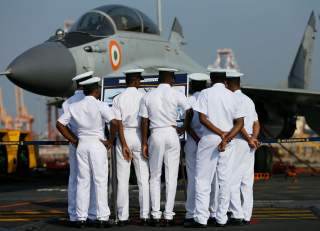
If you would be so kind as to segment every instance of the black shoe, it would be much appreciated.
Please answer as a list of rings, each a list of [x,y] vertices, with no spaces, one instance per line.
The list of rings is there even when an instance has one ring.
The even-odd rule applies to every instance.
[[[208,220],[208,222],[207,222],[209,226],[215,226],[217,222],[216,223],[216,218],[212,217],[211,216]]]
[[[148,226],[149,224],[149,219],[143,218],[141,219],[140,220],[140,225],[143,226]]]
[[[76,221],[75,226],[77,228],[78,228],[82,229],[86,227],[86,221],[82,220],[80,221]]]
[[[186,218],[184,221],[184,227],[187,228],[191,228],[194,222],[195,222],[193,218]]]
[[[217,222],[216,222],[215,226],[218,227],[225,227],[227,225],[225,224],[221,224]]]
[[[73,227],[77,227],[78,221],[73,221],[69,220],[68,222],[68,226]]]
[[[228,219],[230,219],[232,215],[232,212],[228,211],[227,214]]]
[[[89,227],[94,227],[95,226],[97,221],[92,219],[87,218],[89,219],[86,220],[86,226]]]
[[[118,222],[118,226],[123,227],[128,225],[129,223],[129,221],[127,220],[119,220]]]
[[[161,225],[160,219],[156,219],[152,218],[150,221],[150,225],[156,227],[160,227]]]
[[[235,226],[238,226],[243,225],[243,221],[244,220],[235,218],[231,218],[228,220],[228,224]]]
[[[250,223],[250,221],[244,220],[242,220],[242,224],[245,225],[249,225]]]
[[[169,220],[170,219],[165,219],[164,221],[164,225],[163,223],[164,227],[170,227],[175,225],[175,223],[173,219]]]
[[[96,227],[99,228],[108,228],[112,227],[112,223],[111,225],[110,221],[97,220],[96,223]]]
[[[195,221],[194,221],[191,227],[194,228],[207,228],[207,225],[202,224]]]

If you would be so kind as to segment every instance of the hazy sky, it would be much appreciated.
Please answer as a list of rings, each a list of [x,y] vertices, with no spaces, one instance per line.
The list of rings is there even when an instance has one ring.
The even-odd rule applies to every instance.
[[[175,15],[183,27],[186,42],[185,51],[201,64],[206,66],[215,60],[217,48],[232,48],[242,72],[246,73],[246,84],[268,87],[279,87],[285,83],[303,34],[307,21],[312,10],[318,15],[320,11],[320,0],[197,0],[163,0],[163,36],[167,38]],[[42,42],[54,33],[57,28],[61,28],[65,19],[77,19],[88,10],[106,4],[121,4],[134,7],[144,12],[152,19],[156,20],[156,0],[150,0],[30,0],[26,1],[16,0],[0,0],[0,71],[4,71],[10,62],[17,56],[26,50]],[[46,131],[45,98],[25,91],[25,101],[30,113],[36,117],[35,132]],[[0,77],[0,86],[4,92],[4,103],[9,114],[15,115],[15,102],[13,84],[4,77]],[[320,41],[318,33],[316,39],[313,66],[311,88],[315,90],[320,90]]]

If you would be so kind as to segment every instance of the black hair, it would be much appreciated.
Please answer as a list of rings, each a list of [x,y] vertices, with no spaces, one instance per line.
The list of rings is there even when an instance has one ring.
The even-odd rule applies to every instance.
[[[173,81],[174,79],[174,72],[164,71],[159,71],[159,83],[162,83],[167,82],[171,80]]]
[[[196,92],[201,91],[207,87],[206,84],[207,86],[207,81],[203,80],[201,81],[195,80],[191,80],[190,83],[190,92],[192,93]]]
[[[96,90],[100,88],[99,84],[97,83],[93,84],[85,85],[83,87],[83,91],[84,95],[88,96],[89,95],[90,95]]]
[[[240,87],[240,77],[231,77],[233,78],[228,78],[226,79],[228,87],[236,88]]]
[[[131,84],[138,79],[140,80],[141,78],[141,74],[139,73],[129,73],[131,74],[126,74],[126,79],[125,77],[126,83],[127,85]]]
[[[210,78],[213,84],[214,83],[225,83],[226,79],[226,73],[224,72],[211,72],[210,74]]]

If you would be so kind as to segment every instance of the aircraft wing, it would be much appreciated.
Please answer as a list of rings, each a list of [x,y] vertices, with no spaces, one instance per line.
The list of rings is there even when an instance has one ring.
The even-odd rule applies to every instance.
[[[268,102],[268,104],[276,103],[277,105],[282,104],[286,107],[303,106],[301,107],[316,106],[320,106],[320,92],[303,89],[288,88],[284,89],[270,88],[257,87],[247,86],[242,87],[243,92],[249,96],[255,101],[261,101]]]

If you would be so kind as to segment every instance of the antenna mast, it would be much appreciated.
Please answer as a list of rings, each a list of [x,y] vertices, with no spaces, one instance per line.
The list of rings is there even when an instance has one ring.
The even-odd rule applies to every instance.
[[[157,0],[157,20],[158,28],[161,35],[162,32],[162,9],[161,0]]]

